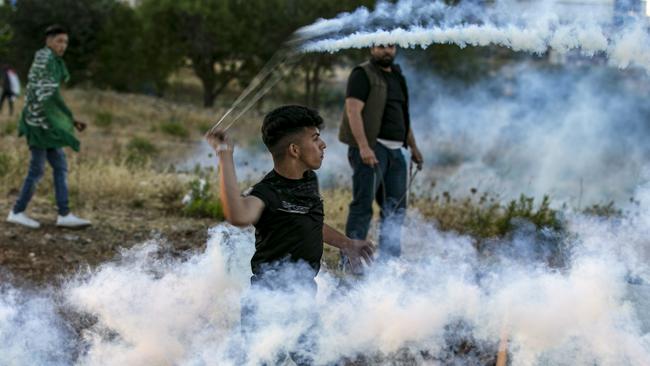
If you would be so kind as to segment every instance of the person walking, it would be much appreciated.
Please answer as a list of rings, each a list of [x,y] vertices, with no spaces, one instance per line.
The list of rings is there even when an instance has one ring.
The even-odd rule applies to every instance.
[[[422,168],[423,160],[410,125],[409,102],[407,84],[399,66],[394,61],[397,50],[395,45],[375,45],[370,49],[371,59],[359,65],[352,70],[348,80],[343,119],[339,131],[339,140],[348,145],[348,159],[353,171],[353,194],[346,225],[346,236],[359,240],[366,239],[373,212],[372,205],[375,199],[381,208],[381,225],[379,237],[379,261],[399,257],[401,253],[400,237],[406,206],[407,174],[407,165],[402,149],[406,148],[410,149],[412,161],[417,164],[418,169]],[[341,265],[344,270],[349,270],[349,259],[341,252]]]
[[[65,104],[60,93],[60,84],[69,80],[69,74],[62,57],[68,47],[68,33],[62,26],[54,25],[47,28],[45,35],[46,46],[36,52],[28,77],[25,105],[20,118],[19,127],[19,136],[25,136],[31,153],[29,169],[18,198],[7,218],[8,222],[39,229],[40,223],[28,216],[25,211],[35,191],[37,183],[43,176],[46,159],[53,169],[56,202],[58,209],[57,226],[75,228],[89,226],[91,222],[71,214],[68,205],[67,168],[66,157],[63,148],[67,146],[78,152],[80,144],[74,134],[74,129],[82,131],[87,127],[84,123],[74,120],[72,113]]]
[[[12,116],[14,109],[14,101],[20,92],[20,84],[17,76],[14,70],[9,67],[9,65],[3,65],[1,69],[2,89],[2,93],[0,97],[0,112],[2,111],[5,101],[7,101],[9,106],[9,115]]]

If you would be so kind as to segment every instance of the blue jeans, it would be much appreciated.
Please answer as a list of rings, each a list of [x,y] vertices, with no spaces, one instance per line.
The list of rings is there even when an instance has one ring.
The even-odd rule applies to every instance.
[[[350,147],[348,151],[348,159],[353,171],[353,199],[349,206],[349,213],[346,225],[346,235],[353,239],[366,239],[372,217],[372,204],[375,199],[381,208],[381,222],[379,238],[379,259],[384,260],[401,256],[401,249],[400,236],[406,208],[407,170],[407,163],[401,149],[389,149],[378,142],[374,148],[375,155],[380,164],[372,167],[363,163],[358,148]],[[342,264],[345,265],[347,259],[342,256]]]
[[[31,158],[28,173],[23,185],[19,196],[13,208],[13,213],[20,213],[25,211],[35,191],[37,184],[42,177],[44,173],[45,160],[47,160],[52,168],[54,181],[56,201],[59,215],[64,216],[69,213],[69,209],[67,181],[67,164],[65,155],[63,149],[41,149],[30,146]]]

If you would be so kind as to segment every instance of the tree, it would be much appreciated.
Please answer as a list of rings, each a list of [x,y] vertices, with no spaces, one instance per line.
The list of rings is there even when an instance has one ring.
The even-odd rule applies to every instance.
[[[115,3],[115,0],[22,0],[17,2],[10,21],[14,36],[11,42],[13,62],[20,73],[26,74],[31,63],[35,51],[44,46],[44,31],[50,24],[60,24],[68,29],[70,38],[69,47],[65,57],[72,76],[72,81],[76,83],[90,79],[91,75],[89,66],[93,60],[99,46],[97,37],[106,22],[111,9]]]
[[[99,45],[90,67],[91,79],[94,85],[113,89],[118,91],[141,92],[158,95],[162,94],[166,85],[167,76],[178,66],[178,59],[168,57],[169,51],[161,47],[156,47],[156,40],[147,37],[140,14],[133,8],[123,3],[115,3],[111,8],[106,22],[97,37]]]
[[[6,5],[0,5],[0,62],[3,62],[9,58],[10,54],[10,45],[13,35],[13,31],[9,23],[9,20],[12,14],[13,10],[12,6]]]
[[[169,0],[150,0],[145,2],[140,6],[147,24],[146,28],[163,48],[176,51],[176,58],[187,59],[196,75],[201,81],[203,89],[204,106],[209,107],[213,105],[216,97],[236,78],[247,61],[247,55],[242,52],[245,48],[242,43],[246,41],[239,36],[242,31],[243,21],[233,16],[232,7],[236,5],[234,0],[212,1],[190,0],[183,1]]]

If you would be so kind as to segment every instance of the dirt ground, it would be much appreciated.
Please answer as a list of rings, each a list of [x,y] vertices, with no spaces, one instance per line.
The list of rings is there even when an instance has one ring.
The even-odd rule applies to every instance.
[[[41,222],[41,228],[36,230],[26,228],[5,222],[5,218],[13,202],[12,198],[7,197],[0,200],[0,250],[0,281],[14,286],[30,288],[57,285],[80,270],[91,268],[105,262],[118,259],[122,248],[128,248],[156,237],[167,238],[164,250],[174,254],[180,254],[187,251],[204,248],[207,240],[207,229],[217,222],[209,219],[195,219],[148,209],[114,208],[89,212],[74,212],[93,221],[93,226],[79,230],[63,229],[55,226],[56,210],[46,199],[35,197],[28,210],[29,215]]]

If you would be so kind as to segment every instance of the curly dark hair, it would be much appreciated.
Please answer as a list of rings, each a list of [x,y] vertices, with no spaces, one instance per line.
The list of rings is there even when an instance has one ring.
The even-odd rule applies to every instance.
[[[323,119],[315,110],[299,105],[287,105],[275,109],[265,116],[261,129],[263,142],[274,157],[281,157],[291,138],[296,134],[301,132],[307,127],[315,127],[320,129],[323,124]]]

